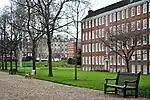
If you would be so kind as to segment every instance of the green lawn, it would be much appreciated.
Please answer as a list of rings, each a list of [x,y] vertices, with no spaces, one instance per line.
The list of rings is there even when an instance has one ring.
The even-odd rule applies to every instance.
[[[107,76],[107,78],[112,78],[116,76],[116,74],[115,73],[105,72],[96,72],[80,71],[82,70],[78,69],[78,80],[74,80],[74,69],[72,68],[55,68],[57,67],[53,68],[53,71],[54,77],[48,77],[48,69],[45,68],[37,69],[37,75],[34,77],[36,78],[49,81],[60,83],[67,84],[75,86],[90,88],[94,89],[103,90],[104,80]],[[140,82],[140,86],[142,86],[146,87],[150,86],[150,81],[149,79],[150,75],[142,75],[141,78]],[[19,68],[19,72],[22,72],[19,74],[24,74],[24,72],[31,72],[31,69],[28,68],[28,69]]]

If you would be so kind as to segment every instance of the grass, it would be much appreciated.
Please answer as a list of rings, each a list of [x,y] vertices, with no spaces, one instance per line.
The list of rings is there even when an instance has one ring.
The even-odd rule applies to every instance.
[[[105,72],[96,72],[80,71],[82,70],[78,69],[78,80],[74,80],[74,68],[53,68],[53,73],[54,77],[48,77],[48,69],[40,68],[42,69],[37,69],[37,73],[35,77],[36,78],[38,79],[50,81],[58,83],[67,84],[69,85],[81,87],[94,89],[101,90],[103,90],[104,80],[107,76],[107,78],[112,78],[116,76],[116,74],[115,73]],[[140,86],[141,87],[149,87],[150,85],[150,81],[149,79],[150,75],[141,75]],[[25,71],[31,72],[31,69],[27,69],[25,70],[20,68],[19,71],[21,73],[18,73],[23,75]]]

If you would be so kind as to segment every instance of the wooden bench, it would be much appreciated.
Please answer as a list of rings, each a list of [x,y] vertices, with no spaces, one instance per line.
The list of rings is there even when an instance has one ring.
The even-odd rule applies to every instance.
[[[15,69],[10,69],[9,72],[9,74],[14,75],[16,74],[17,70]]]
[[[126,96],[129,96],[129,94],[127,95],[127,91],[135,91],[135,94],[134,94],[137,99],[138,95],[138,86],[140,78],[140,73],[136,74],[137,73],[122,72],[119,71],[117,74],[117,77],[115,78],[110,78],[112,79],[107,78],[105,79],[104,90],[104,94],[106,94],[108,92],[115,92],[115,94],[119,94],[117,93],[119,88],[121,91],[122,89],[123,93],[124,99]],[[114,80],[115,83],[113,84],[108,83],[108,80]],[[107,90],[108,87],[113,88],[115,88],[115,90]]]

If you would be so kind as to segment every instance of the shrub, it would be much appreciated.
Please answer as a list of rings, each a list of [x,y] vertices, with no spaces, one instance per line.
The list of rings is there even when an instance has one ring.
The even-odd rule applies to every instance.
[[[109,70],[94,70],[97,72],[109,72]]]
[[[140,86],[139,89],[139,95],[143,97],[150,97],[150,87]]]
[[[74,59],[73,58],[69,58],[67,61],[68,64],[74,64]]]

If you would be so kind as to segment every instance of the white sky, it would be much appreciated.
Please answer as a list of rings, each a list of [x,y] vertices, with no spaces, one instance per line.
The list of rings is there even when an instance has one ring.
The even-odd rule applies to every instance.
[[[121,1],[119,0],[90,0],[92,5],[91,9],[94,10],[99,9],[103,7],[107,6],[116,2]],[[4,7],[4,5],[9,5],[9,3],[10,5],[9,0],[1,0],[0,3],[0,7]]]
[[[96,10],[104,7],[117,2],[122,0],[90,0],[90,1],[92,5],[91,10]]]

